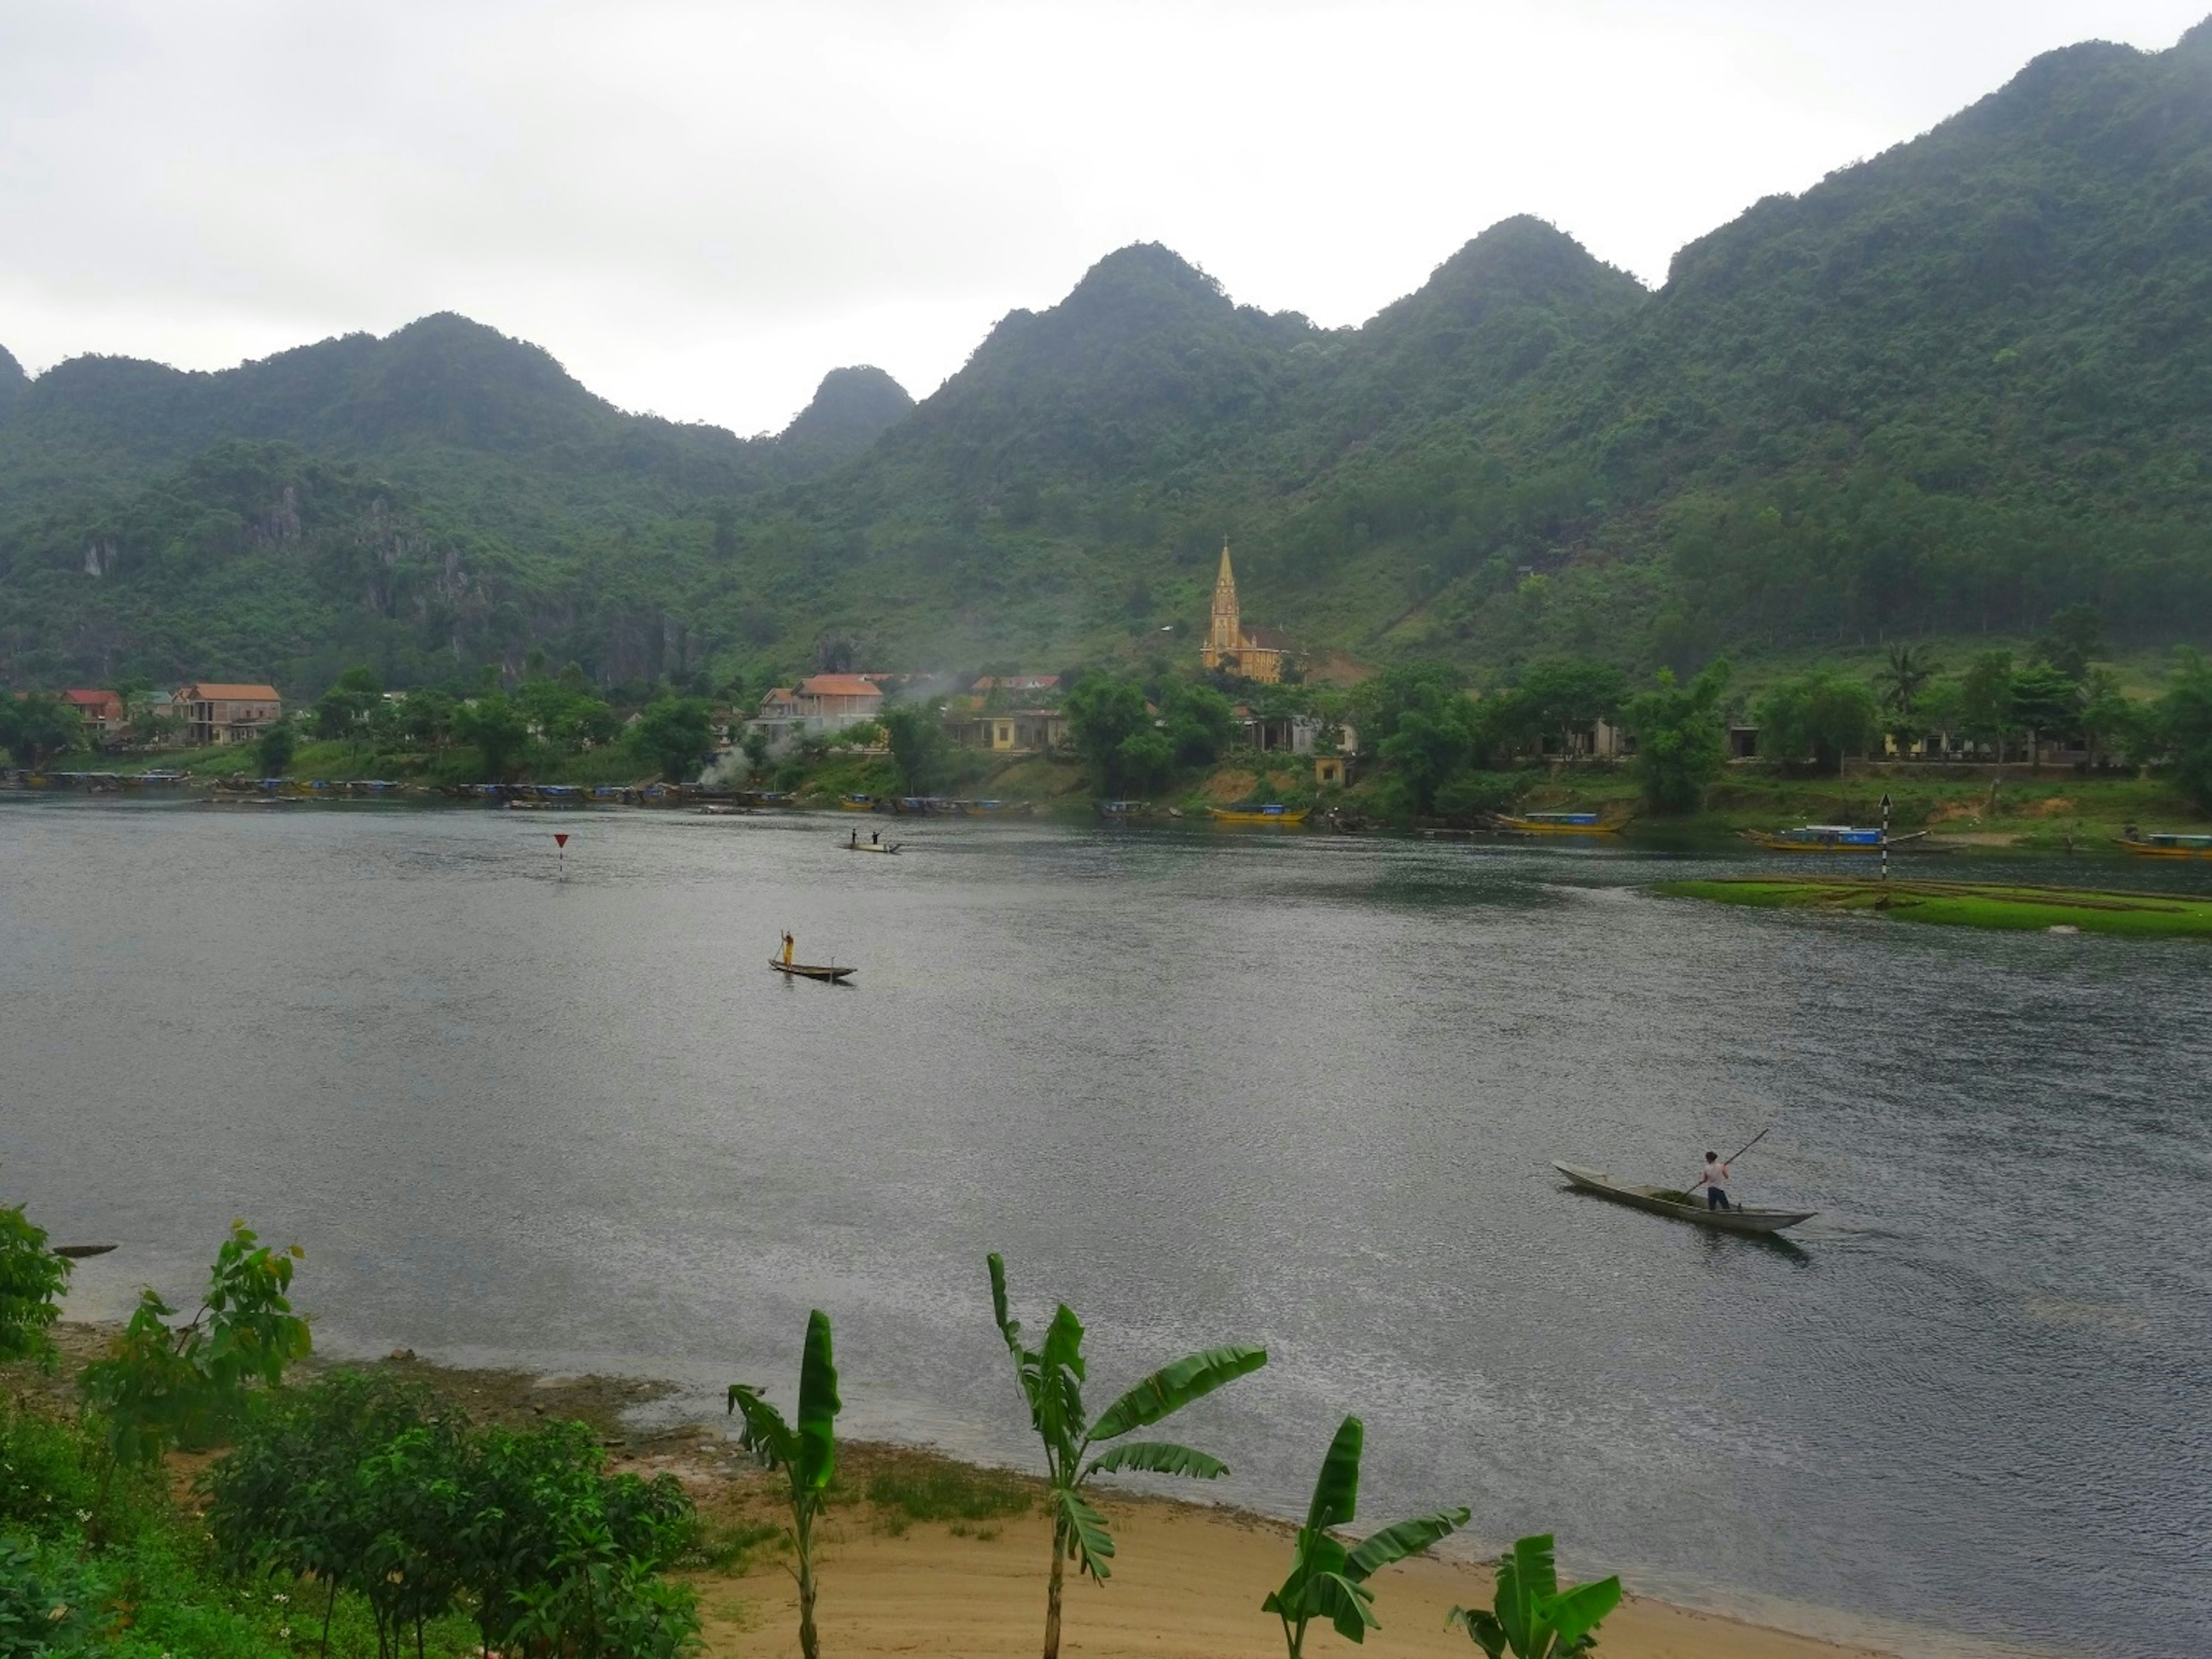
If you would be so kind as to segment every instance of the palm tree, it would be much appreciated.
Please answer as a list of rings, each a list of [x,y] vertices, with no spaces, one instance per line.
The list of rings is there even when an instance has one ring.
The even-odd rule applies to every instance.
[[[1884,708],[1892,712],[1902,721],[1910,720],[1920,692],[1940,671],[1940,666],[1923,651],[1908,643],[1891,647],[1887,664],[1873,677]]]
[[[1492,1610],[1452,1608],[1448,1623],[1463,1629],[1490,1659],[1572,1659],[1595,1647],[1595,1630],[1621,1599],[1621,1587],[1617,1576],[1561,1591],[1557,1583],[1552,1534],[1522,1537],[1501,1558],[1494,1588]]]
[[[1342,1638],[1361,1644],[1367,1630],[1379,1627],[1366,1581],[1378,1569],[1427,1549],[1468,1522],[1470,1511],[1464,1507],[1401,1522],[1376,1532],[1351,1549],[1330,1534],[1355,1518],[1364,1428],[1359,1417],[1347,1415],[1336,1433],[1317,1478],[1305,1524],[1297,1535],[1291,1571],[1282,1586],[1267,1596],[1261,1609],[1277,1613],[1284,1627],[1288,1659],[1302,1659],[1308,1624],[1316,1617],[1327,1618]]]
[[[817,1590],[811,1550],[813,1523],[823,1510],[835,1462],[835,1419],[841,1408],[829,1317],[821,1310],[811,1312],[803,1348],[795,1429],[755,1386],[735,1384],[728,1389],[728,1411],[743,1413],[744,1425],[741,1443],[765,1468],[781,1470],[788,1476],[793,1525],[791,1530],[799,1596],[799,1643],[804,1659],[818,1659],[819,1649],[815,1621]]]
[[[1102,1584],[1109,1576],[1115,1547],[1105,1517],[1083,1497],[1082,1488],[1093,1475],[1124,1469],[1212,1479],[1228,1473],[1227,1465],[1206,1454],[1171,1442],[1136,1441],[1117,1445],[1085,1463],[1092,1446],[1158,1422],[1199,1398],[1265,1365],[1267,1355],[1262,1347],[1234,1344],[1195,1352],[1149,1376],[1127,1390],[1093,1423],[1087,1423],[1080,1391],[1085,1375],[1082,1323],[1065,1304],[1059,1304],[1038,1351],[1023,1346],[1021,1324],[1010,1317],[1003,1260],[994,1252],[988,1259],[994,1318],[1017,1368],[1018,1379],[1047,1456],[1054,1537],[1042,1659],[1059,1659],[1064,1563],[1070,1559]]]

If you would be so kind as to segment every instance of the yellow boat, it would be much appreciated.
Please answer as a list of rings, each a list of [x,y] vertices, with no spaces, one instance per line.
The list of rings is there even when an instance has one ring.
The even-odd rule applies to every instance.
[[[1226,823],[1301,824],[1306,821],[1309,809],[1288,809],[1277,803],[1250,808],[1227,808],[1210,807],[1206,810],[1215,822]]]
[[[2118,844],[2130,854],[2145,857],[2212,860],[2212,835],[2156,832],[2147,835],[2132,832],[2120,839]]]
[[[1567,835],[1619,834],[1622,825],[1618,823],[1602,822],[1595,811],[1540,811],[1516,815],[1498,815],[1495,820],[1499,828],[1520,833]]]
[[[876,810],[878,805],[877,798],[866,794],[846,794],[840,797],[839,805],[842,810],[868,811]]]

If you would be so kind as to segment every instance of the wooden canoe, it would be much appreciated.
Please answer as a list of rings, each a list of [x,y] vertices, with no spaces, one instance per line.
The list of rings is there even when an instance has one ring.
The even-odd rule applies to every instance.
[[[82,1260],[111,1253],[118,1248],[115,1244],[92,1244],[88,1245],[64,1245],[52,1247],[52,1253],[58,1256],[71,1260]]]
[[[1704,1202],[1683,1203],[1662,1195],[1668,1189],[1621,1182],[1608,1175],[1556,1163],[1553,1167],[1577,1189],[1647,1211],[1717,1230],[1746,1234],[1771,1234],[1811,1218],[1816,1212],[1797,1212],[1753,1207],[1734,1207],[1724,1211],[1709,1209]]]
[[[856,971],[854,968],[800,963],[787,963],[777,958],[771,958],[769,964],[773,969],[787,975],[832,982],[841,982]]]
[[[848,842],[845,845],[847,849],[859,852],[894,854],[899,851],[901,843],[854,843]]]

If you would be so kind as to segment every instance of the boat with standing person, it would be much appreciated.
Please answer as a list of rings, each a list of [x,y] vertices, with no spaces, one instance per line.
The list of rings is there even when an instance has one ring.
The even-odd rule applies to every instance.
[[[1688,1191],[1623,1182],[1610,1175],[1555,1162],[1553,1166],[1575,1189],[1635,1207],[1717,1230],[1745,1234],[1772,1234],[1811,1218],[1815,1213],[1735,1206],[1724,1209],[1712,1208]]]

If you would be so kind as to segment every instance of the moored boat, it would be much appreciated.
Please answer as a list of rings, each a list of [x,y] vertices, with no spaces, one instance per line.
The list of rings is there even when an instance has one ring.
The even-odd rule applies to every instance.
[[[838,804],[842,810],[867,811],[878,810],[879,804],[876,797],[864,793],[852,793],[841,796]]]
[[[1621,826],[1618,822],[1604,822],[1598,812],[1556,811],[1496,815],[1495,823],[1499,828],[1522,834],[1591,835],[1619,833]]]
[[[1744,1234],[1771,1234],[1811,1218],[1817,1212],[1801,1212],[1742,1206],[1720,1210],[1710,1209],[1703,1200],[1674,1189],[1618,1181],[1612,1176],[1555,1162],[1553,1167],[1577,1189],[1635,1207],[1713,1229]]]
[[[857,970],[854,968],[817,964],[787,963],[772,957],[768,963],[773,969],[791,977],[802,977],[829,982],[842,982]]]
[[[1929,832],[1923,830],[1903,836],[1886,837],[1880,827],[1808,824],[1774,831],[1747,831],[1746,836],[1755,844],[1768,850],[1827,853],[1879,853],[1886,846],[1893,849],[1918,842]]]
[[[2124,850],[2135,856],[2173,859],[2212,859],[2212,834],[2161,832],[2141,833],[2131,827],[2118,842]]]
[[[1290,809],[1279,804],[1268,804],[1264,805],[1224,808],[1210,807],[1206,809],[1214,822],[1230,823],[1300,824],[1306,821],[1309,809]]]

